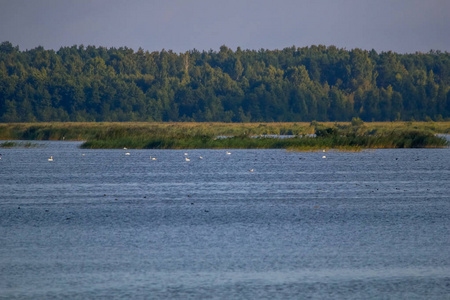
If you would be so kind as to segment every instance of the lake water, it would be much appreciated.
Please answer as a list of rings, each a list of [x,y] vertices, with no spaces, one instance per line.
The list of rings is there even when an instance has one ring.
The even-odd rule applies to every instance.
[[[79,142],[40,142],[40,147],[28,149],[1,149],[0,172],[0,299],[64,299],[68,298],[141,299],[300,299],[304,298],[333,299],[450,299],[450,149],[401,149],[368,151],[356,153],[326,152],[299,153],[282,150],[231,150],[229,155],[223,150],[84,150],[78,148]]]

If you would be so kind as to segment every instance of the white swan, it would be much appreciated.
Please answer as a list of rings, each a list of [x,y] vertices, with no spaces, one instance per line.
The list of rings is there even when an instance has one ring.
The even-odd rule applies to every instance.
[[[185,159],[186,161],[190,161],[190,159],[186,157]]]
[[[126,154],[125,152],[125,155],[129,155],[131,154],[127,152]]]
[[[232,154],[228,151],[226,151],[227,156],[228,155],[230,155]]]
[[[158,160],[154,157],[150,156],[150,160]]]
[[[325,159],[326,157],[327,156],[323,156],[321,157]]]
[[[47,160],[49,161],[53,161],[53,156],[52,156]]]

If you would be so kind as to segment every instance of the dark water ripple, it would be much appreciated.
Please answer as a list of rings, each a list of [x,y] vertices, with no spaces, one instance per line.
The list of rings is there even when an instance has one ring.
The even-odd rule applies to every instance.
[[[82,150],[74,143],[47,142],[45,147],[29,149],[2,149],[0,164],[0,298],[10,299],[115,298],[226,299],[292,298],[345,299],[450,299],[450,149],[426,149],[382,150],[353,153],[322,152],[298,153],[281,150],[230,150],[231,156],[220,150]],[[185,151],[192,161],[185,162]],[[150,155],[158,159],[152,162]]]

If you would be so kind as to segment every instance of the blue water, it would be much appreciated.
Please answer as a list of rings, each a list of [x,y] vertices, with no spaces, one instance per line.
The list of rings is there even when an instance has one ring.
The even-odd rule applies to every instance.
[[[40,142],[40,147],[1,149],[0,172],[0,298],[15,299],[161,298],[166,299],[300,299],[304,298],[331,299],[450,299],[450,149],[404,149],[367,151],[358,153],[324,152],[301,153],[282,150],[230,150],[230,156],[223,150],[82,150],[77,142]]]

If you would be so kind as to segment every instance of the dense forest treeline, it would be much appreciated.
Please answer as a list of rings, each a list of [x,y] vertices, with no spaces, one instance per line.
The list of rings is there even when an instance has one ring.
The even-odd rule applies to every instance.
[[[110,48],[87,46],[64,47],[56,51],[38,47],[32,50],[22,51],[8,42],[0,43],[0,122],[97,121],[143,121],[252,122],[349,121],[354,117],[367,121],[422,120],[450,120],[450,56],[448,52],[432,51],[428,53],[404,54],[385,52],[340,49],[333,46],[292,47],[281,50],[232,50],[223,45],[219,51],[201,51],[194,50],[178,54],[171,51],[150,52],[125,48]]]

